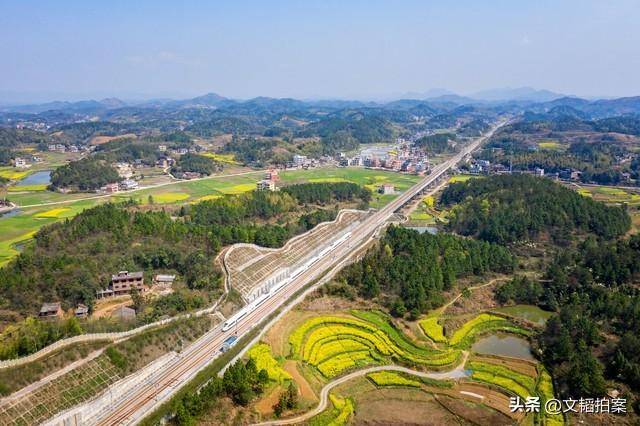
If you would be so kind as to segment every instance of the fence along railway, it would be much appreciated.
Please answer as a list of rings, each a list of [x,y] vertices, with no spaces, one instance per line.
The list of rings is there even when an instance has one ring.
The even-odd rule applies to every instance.
[[[388,219],[404,205],[432,185],[436,183],[454,166],[474,150],[506,122],[494,126],[486,135],[475,140],[450,159],[433,168],[430,174],[378,211],[362,215],[345,227],[328,234],[324,246],[300,251],[297,264],[283,266],[290,269],[273,276],[277,269],[259,281],[262,285],[246,288],[243,297],[247,300],[256,301],[261,295],[265,297],[245,311],[232,325],[215,327],[186,348],[178,357],[174,357],[162,367],[126,390],[115,395],[110,388],[101,394],[110,393],[109,401],[99,409],[92,405],[85,404],[70,410],[63,416],[56,416],[53,424],[73,423],[79,420],[84,424],[114,425],[119,424],[136,424],[146,415],[165,402],[183,385],[193,378],[195,374],[220,355],[223,342],[234,334],[239,339],[289,301],[296,292],[320,277],[334,265],[358,250]],[[246,269],[258,267],[263,258],[253,260],[247,252],[237,266]],[[263,257],[269,256],[263,252]]]

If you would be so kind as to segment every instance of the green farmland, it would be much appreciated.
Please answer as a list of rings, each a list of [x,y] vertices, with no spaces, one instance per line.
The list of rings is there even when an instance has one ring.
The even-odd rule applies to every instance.
[[[178,181],[148,189],[104,196],[88,193],[65,194],[43,190],[35,191],[9,192],[8,198],[22,208],[16,215],[0,217],[0,267],[19,253],[16,245],[30,239],[43,226],[63,219],[70,218],[86,209],[107,201],[121,201],[132,199],[144,204],[150,202],[169,205],[192,203],[228,195],[235,195],[254,190],[257,180],[261,179],[264,172],[257,171],[237,175],[219,176],[189,181]],[[323,169],[294,170],[281,173],[282,184],[289,184],[309,182],[326,182],[347,181],[366,186],[374,192],[371,207],[379,207],[394,199],[395,195],[379,195],[374,191],[383,183],[392,183],[400,193],[419,181],[419,176],[408,175],[376,170],[349,168],[321,168]]]

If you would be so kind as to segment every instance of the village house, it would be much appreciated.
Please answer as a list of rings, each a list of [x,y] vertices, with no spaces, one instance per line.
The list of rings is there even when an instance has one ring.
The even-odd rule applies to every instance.
[[[113,166],[115,167],[117,171],[119,176],[127,179],[132,177],[133,175],[133,171],[131,165],[127,163],[125,163],[119,162],[121,163],[117,163]]]
[[[103,191],[106,193],[115,193],[119,192],[119,184],[117,183],[109,183],[103,187]]]
[[[156,163],[157,166],[162,168],[166,168],[173,165],[175,163],[174,159],[169,157],[163,156],[158,159]]]
[[[125,306],[121,306],[114,310],[111,314],[111,318],[115,319],[122,322],[135,320],[136,316],[136,313],[134,309]]]
[[[188,179],[188,180],[192,179],[196,179],[201,177],[201,174],[197,172],[183,172],[181,176],[184,179]]]
[[[89,309],[86,305],[82,304],[78,304],[74,312],[75,317],[78,318],[85,318],[87,317],[89,313]]]
[[[293,156],[293,162],[296,167],[299,167],[305,165],[307,162],[308,161],[307,156],[301,155],[297,155],[297,154]]]
[[[25,159],[18,157],[17,156],[14,160],[14,166],[17,168],[26,168],[30,167],[30,166]]]
[[[54,302],[52,303],[43,303],[39,312],[38,317],[42,319],[51,319],[62,318],[64,313],[61,307],[61,302]]]
[[[160,145],[159,144],[158,149],[161,152],[165,152],[167,150],[167,146],[165,145]]]
[[[265,180],[270,180],[276,182],[280,179],[278,172],[278,170],[272,168],[267,171],[265,175]]]
[[[275,181],[271,180],[263,179],[265,180],[258,181],[257,184],[257,190],[260,191],[274,191],[276,190],[276,186]]]
[[[384,195],[394,194],[395,190],[394,185],[387,183],[385,183],[381,185],[379,189],[379,192]]]
[[[175,275],[163,274],[158,274],[153,277],[153,285],[156,286],[163,288],[170,288],[172,285],[174,281],[176,276]]]
[[[140,186],[139,185],[137,181],[130,179],[126,179],[119,183],[119,189],[124,191],[136,189]]]
[[[127,294],[131,292],[131,290],[136,289],[140,291],[145,291],[143,272],[141,271],[135,272],[121,271],[116,274],[112,275],[111,280],[110,288],[113,292],[114,295]]]

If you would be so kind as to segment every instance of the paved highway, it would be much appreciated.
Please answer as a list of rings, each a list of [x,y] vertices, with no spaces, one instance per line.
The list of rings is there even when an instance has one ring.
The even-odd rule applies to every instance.
[[[360,222],[353,228],[351,237],[339,245],[327,255],[322,258],[252,312],[243,318],[230,330],[223,332],[220,325],[208,332],[184,350],[177,359],[173,360],[163,369],[121,395],[115,397],[113,403],[107,406],[85,421],[87,424],[108,425],[135,424],[163,402],[178,388],[184,384],[220,354],[220,348],[227,337],[234,335],[241,337],[280,307],[295,293],[307,284],[320,276],[334,264],[348,255],[366,241],[371,233],[386,222],[391,215],[408,201],[434,182],[492,135],[497,128],[506,123],[502,122],[493,128],[484,136],[475,140],[452,158],[433,168],[430,174],[387,205]]]

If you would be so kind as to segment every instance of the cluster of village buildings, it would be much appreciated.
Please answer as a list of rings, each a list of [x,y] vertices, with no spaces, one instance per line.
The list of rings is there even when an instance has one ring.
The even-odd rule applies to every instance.
[[[145,293],[151,289],[144,282],[144,275],[142,271],[133,272],[125,271],[121,271],[112,275],[108,287],[96,292],[97,299],[102,299],[129,294],[134,291]],[[44,319],[59,319],[64,317],[65,313],[60,302],[48,302],[42,304],[39,314],[39,318]],[[156,274],[153,278],[152,287],[160,293],[170,292],[176,275],[164,274]],[[134,309],[126,306],[120,306],[111,313],[111,318],[123,321],[132,320],[136,318],[136,313]],[[73,315],[78,318],[85,318],[89,316],[89,308],[83,304],[78,304],[74,310]]]
[[[349,157],[343,153],[339,154],[338,165],[344,167],[351,166],[382,169],[399,172],[413,173],[422,175],[428,171],[430,167],[428,156],[425,150],[402,138],[398,138],[395,145],[391,149],[383,150],[374,153],[368,152],[363,152],[358,155]]]
[[[466,163],[466,167],[461,168],[458,172],[479,175],[504,174],[521,173],[532,174],[536,176],[545,177],[555,180],[574,181],[580,181],[582,176],[582,172],[578,170],[569,168],[563,169],[557,172],[548,172],[544,169],[539,167],[534,167],[523,170],[519,169],[515,170],[500,163],[492,163],[487,160],[467,158]],[[629,181],[631,177],[630,173],[623,172],[621,175],[625,181]]]

